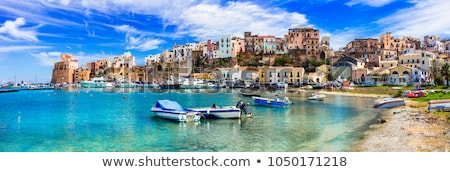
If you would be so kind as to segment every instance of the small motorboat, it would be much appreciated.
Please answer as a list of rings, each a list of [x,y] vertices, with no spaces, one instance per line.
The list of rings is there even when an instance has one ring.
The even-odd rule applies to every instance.
[[[189,110],[182,107],[181,105],[174,101],[168,100],[158,100],[155,106],[151,108],[151,111],[155,113],[157,115],[156,116],[167,119],[182,122],[195,122],[200,121],[201,117],[201,116],[200,112],[194,111]]]
[[[269,98],[259,97],[253,96],[252,98],[255,104],[260,105],[274,107],[287,107],[292,104],[288,97],[284,97],[284,99],[281,99],[277,98],[277,96],[274,98]]]
[[[308,98],[310,100],[323,101],[326,96],[327,95],[321,94],[315,94],[317,95],[311,94],[313,95]]]
[[[412,91],[410,92],[406,95],[410,98],[414,98],[423,97],[425,96],[425,93],[422,91]]]
[[[241,109],[233,106],[222,106],[216,107],[215,105],[212,107],[208,107],[194,108],[190,108],[186,110],[202,113],[200,114],[204,115],[207,118],[228,119],[239,118],[241,117]]]
[[[405,104],[405,100],[401,98],[386,98],[382,100],[377,102],[373,107],[374,108],[388,108],[400,106],[404,106]]]

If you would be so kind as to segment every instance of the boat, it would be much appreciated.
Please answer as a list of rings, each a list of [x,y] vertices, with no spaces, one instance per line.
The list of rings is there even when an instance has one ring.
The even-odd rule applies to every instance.
[[[242,96],[251,97],[255,96],[256,97],[260,97],[261,95],[260,94],[252,93],[241,93]]]
[[[372,107],[375,108],[388,108],[400,106],[404,106],[405,104],[405,100],[401,98],[386,98],[380,101],[377,101],[376,104]]]
[[[162,118],[176,121],[181,122],[195,122],[200,121],[201,117],[200,113],[195,111],[191,111],[184,108],[179,104],[175,101],[167,100],[158,100],[155,106],[151,108],[151,111],[155,113],[158,117]]]
[[[80,82],[81,86],[84,88],[102,88],[106,87],[106,83],[104,79],[100,77],[101,78],[92,78],[92,79],[88,81],[84,81]]]
[[[255,104],[260,105],[274,107],[288,107],[288,106],[293,103],[286,97],[283,99],[282,100],[278,98],[268,98],[252,96],[252,98]]]
[[[20,90],[16,89],[0,89],[0,93],[4,93],[13,92],[17,92]]]
[[[307,99],[312,100],[323,101],[326,96],[327,95],[322,94],[318,94],[316,95],[312,94],[312,96],[311,96]]]
[[[241,117],[241,110],[238,108],[234,106],[224,106],[222,107],[210,107],[194,108],[190,108],[186,110],[202,113],[200,114],[204,115],[207,118],[228,119],[239,118]]]
[[[446,111],[450,110],[450,99],[446,99],[444,100],[430,100],[428,103],[428,109],[429,113],[431,111],[437,110],[438,111]]]
[[[414,98],[423,97],[425,96],[425,93],[422,91],[412,91],[410,92],[406,95],[410,98]]]

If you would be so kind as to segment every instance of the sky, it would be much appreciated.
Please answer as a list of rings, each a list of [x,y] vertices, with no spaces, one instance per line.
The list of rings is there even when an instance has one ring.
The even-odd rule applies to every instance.
[[[254,35],[271,35],[282,38],[287,33],[289,28],[302,27],[312,27],[320,30],[320,36],[330,36],[331,48],[337,50],[352,40],[362,38],[379,38],[380,34],[391,32],[394,37],[409,36],[422,39],[427,35],[439,36],[443,39],[450,38],[450,1],[446,0],[274,0],[258,1],[254,0],[242,1],[205,0],[175,0],[171,1],[159,0],[0,0],[0,79],[2,83],[10,81],[17,82],[50,82],[54,63],[58,61],[61,53],[68,53],[78,58],[80,66],[92,61],[119,56],[128,51],[135,57],[137,65],[144,65],[145,56],[157,54],[165,50],[172,49],[174,44],[194,43],[209,40],[217,41],[220,36],[227,35],[243,37],[244,32],[249,31]]]

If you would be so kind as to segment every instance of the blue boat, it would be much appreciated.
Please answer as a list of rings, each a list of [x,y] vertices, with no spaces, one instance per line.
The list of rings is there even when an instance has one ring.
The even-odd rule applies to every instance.
[[[288,106],[293,103],[286,97],[284,99],[272,98],[266,98],[253,96],[252,98],[254,102],[256,105],[260,105],[274,107],[288,107]]]
[[[158,100],[155,106],[151,108],[151,111],[155,113],[157,115],[156,116],[167,119],[182,122],[195,122],[200,121],[201,117],[200,113],[195,111],[191,111],[184,108],[181,105],[174,101],[168,100]]]

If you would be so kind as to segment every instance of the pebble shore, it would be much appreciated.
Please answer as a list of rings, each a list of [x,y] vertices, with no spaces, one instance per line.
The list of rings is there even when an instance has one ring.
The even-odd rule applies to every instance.
[[[427,107],[426,103],[420,103],[408,100],[406,100],[406,105],[400,107],[388,109],[382,117],[383,121],[380,118],[380,123],[371,125],[369,130],[365,132],[363,137],[357,142],[352,151],[357,152],[450,152],[450,124],[443,115],[437,115],[427,112]],[[322,92],[325,94],[341,95],[374,98],[380,98],[389,97],[389,95],[377,95],[357,94],[337,92]]]

